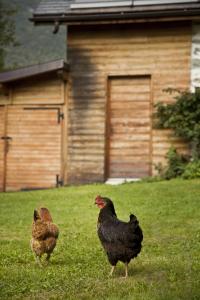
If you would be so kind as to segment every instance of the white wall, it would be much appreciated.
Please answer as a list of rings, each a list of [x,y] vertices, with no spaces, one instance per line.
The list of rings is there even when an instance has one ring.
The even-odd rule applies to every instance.
[[[195,88],[196,87],[200,87],[200,23],[196,24],[194,22],[193,26],[193,30],[192,45],[192,49],[191,74],[191,88],[193,92]]]

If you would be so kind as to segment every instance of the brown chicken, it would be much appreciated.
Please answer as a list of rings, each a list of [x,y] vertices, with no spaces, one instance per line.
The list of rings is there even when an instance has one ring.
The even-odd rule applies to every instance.
[[[36,260],[39,264],[41,267],[41,259],[42,255],[46,253],[47,254],[46,259],[47,263],[48,262],[53,251],[56,245],[57,239],[59,234],[59,230],[57,226],[53,222],[52,218],[48,209],[46,208],[41,208],[38,210],[34,210],[32,229],[31,249],[35,255]]]

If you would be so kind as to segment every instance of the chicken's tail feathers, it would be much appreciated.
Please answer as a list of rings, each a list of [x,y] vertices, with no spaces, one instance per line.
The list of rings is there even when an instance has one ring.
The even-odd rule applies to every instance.
[[[138,221],[136,216],[132,214],[130,214],[130,221],[129,223],[133,225],[137,233],[139,241],[142,242],[143,238],[143,232],[140,226],[139,225],[139,221]]]
[[[59,235],[59,230],[58,226],[52,223],[51,222],[48,226],[49,232],[51,235],[52,236],[57,239]]]
[[[130,214],[130,223],[132,223],[136,225],[140,224],[139,223],[139,221],[138,221],[136,216],[132,214]]]
[[[40,216],[42,221],[51,222],[53,222],[53,220],[49,211],[47,208],[41,207],[40,210]]]

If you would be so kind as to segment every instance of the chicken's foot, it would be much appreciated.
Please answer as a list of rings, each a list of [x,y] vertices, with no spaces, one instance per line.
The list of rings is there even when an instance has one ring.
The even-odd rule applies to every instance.
[[[126,279],[128,276],[128,263],[125,263],[125,275],[126,276],[122,277]]]
[[[112,266],[111,270],[109,274],[110,278],[112,276],[115,268],[115,266]]]
[[[41,267],[43,267],[42,263],[41,262],[41,256],[37,256],[36,254],[35,259],[37,264]]]
[[[49,262],[51,254],[49,253],[47,253],[46,259],[47,265]]]

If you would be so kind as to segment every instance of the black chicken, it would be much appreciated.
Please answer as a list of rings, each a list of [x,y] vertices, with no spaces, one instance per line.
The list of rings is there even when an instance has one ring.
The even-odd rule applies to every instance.
[[[113,203],[110,199],[105,197],[97,196],[95,200],[95,204],[100,208],[100,211],[98,219],[97,228],[98,235],[103,247],[107,254],[108,259],[112,267],[110,274],[110,276],[112,275],[116,265],[118,261],[122,261],[125,265],[125,279],[128,275],[128,265],[131,259],[137,256],[140,252],[142,247],[141,243],[143,239],[143,234],[138,221],[136,217],[131,213],[129,222],[124,222],[119,220],[116,215]]]

